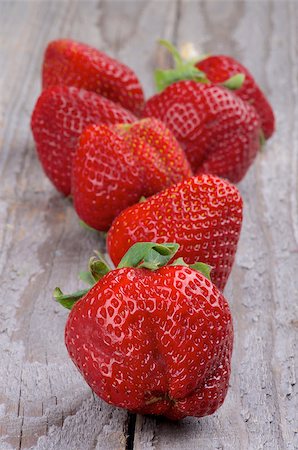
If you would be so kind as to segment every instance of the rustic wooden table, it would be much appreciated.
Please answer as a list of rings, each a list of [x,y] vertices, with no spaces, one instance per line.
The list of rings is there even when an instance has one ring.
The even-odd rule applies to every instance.
[[[186,1],[6,1],[1,2],[1,100],[0,209],[1,239],[0,380],[0,449],[30,449],[39,450],[144,449],[227,449],[298,449],[297,341],[298,319],[297,301],[298,237],[297,175],[298,139],[298,86],[297,71],[298,49],[298,2]],[[223,52],[236,56],[249,67],[270,98],[277,115],[277,133],[260,154],[240,187],[245,203],[245,216],[242,235],[233,272],[226,291],[234,316],[236,338],[230,391],[223,407],[214,415],[200,420],[189,418],[175,424],[163,419],[130,415],[126,411],[114,408],[95,398],[68,358],[63,341],[63,334],[67,313],[51,299],[52,289],[58,284],[69,290],[80,287],[76,275],[84,266],[93,249],[105,246],[97,235],[80,227],[70,202],[59,195],[43,175],[35,153],[29,122],[34,103],[40,91],[40,70],[43,51],[48,40],[59,37],[69,37],[89,43],[119,58],[135,69],[143,82],[148,96],[153,92],[152,69],[163,60],[155,42],[160,36],[180,43],[192,41],[205,52]]]

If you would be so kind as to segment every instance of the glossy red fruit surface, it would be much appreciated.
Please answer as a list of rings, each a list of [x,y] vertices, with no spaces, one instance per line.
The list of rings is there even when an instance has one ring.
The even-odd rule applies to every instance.
[[[182,256],[189,265],[199,261],[212,265],[211,279],[219,289],[223,290],[231,270],[234,260],[242,224],[242,198],[237,188],[226,181],[211,175],[201,175],[181,182],[151,197],[146,201],[133,206],[122,212],[114,221],[107,237],[108,250],[113,263],[117,265],[125,253],[134,243],[148,241],[161,243],[166,242],[176,242],[181,245],[176,256]]]
[[[251,74],[245,67],[232,57],[224,55],[214,55],[197,62],[196,67],[205,73],[207,78],[214,84],[222,83],[231,77],[239,73],[246,75],[244,81],[241,87],[232,92],[240,98],[254,107],[260,117],[261,125],[265,138],[267,139],[271,137],[275,129],[275,117],[271,105]]]
[[[211,414],[221,406],[227,393],[230,371],[230,364],[233,341],[233,331],[231,314],[226,300],[216,287],[201,274],[187,267],[179,266],[167,266],[152,272],[146,269],[124,268],[113,271],[104,276],[73,308],[66,324],[65,341],[70,356],[93,391],[108,403],[142,414],[160,414],[175,420],[188,416],[200,417]]]
[[[138,202],[142,194],[143,183],[138,163],[127,145],[123,145],[123,139],[107,126],[103,125],[99,126],[93,125],[86,128],[80,137],[78,147],[73,161],[72,184],[72,190],[75,209],[81,219],[93,228],[103,231],[107,230],[116,216],[128,206]]]
[[[184,152],[174,136],[166,126],[160,121],[154,118],[148,118],[136,122],[131,125],[122,127],[116,125],[115,130],[122,136],[134,155],[139,161],[139,166],[142,173],[142,177],[145,188],[143,192],[143,196],[149,196],[166,188],[173,184],[181,181],[185,178],[190,177],[192,173],[190,166]]]
[[[183,151],[169,130],[162,123],[155,119],[146,119],[139,122],[108,127],[103,125],[89,127],[82,134],[73,164],[72,188],[75,209],[82,220],[95,229],[103,231],[108,229],[115,217],[124,209],[133,204],[138,202],[141,196],[149,196],[191,175],[190,167]]]
[[[73,86],[95,92],[100,95],[120,104],[137,115],[139,114],[144,102],[144,94],[140,83],[136,75],[130,68],[96,49],[85,44],[76,42],[68,39],[61,39],[50,42],[45,52],[42,73],[43,89],[56,85],[60,85]]]
[[[161,120],[172,131],[184,150],[194,172],[199,173],[211,173],[228,179],[233,182],[238,182],[243,178],[255,157],[260,146],[260,121],[255,109],[243,101],[225,88],[211,84],[204,84],[194,81],[180,81],[169,86],[162,92],[153,96],[147,101],[143,113],[143,117],[155,117]]]
[[[94,123],[98,123],[113,124],[121,122],[131,123],[136,119],[134,115],[120,106],[103,97],[91,92],[73,87],[63,86],[55,86],[42,92],[35,106],[31,120],[31,126],[39,159],[46,174],[57,189],[65,195],[71,194],[71,170],[73,157],[75,152],[79,136],[87,125]]]

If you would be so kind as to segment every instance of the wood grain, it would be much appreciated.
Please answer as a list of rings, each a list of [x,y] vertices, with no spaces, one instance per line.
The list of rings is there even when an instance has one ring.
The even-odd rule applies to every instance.
[[[66,1],[1,1],[0,78],[1,82],[0,223],[0,263],[2,291],[0,313],[0,449],[68,450],[115,449],[155,450],[176,449],[274,450],[298,448],[297,340],[298,334],[298,185],[298,80],[297,71],[298,49],[298,3],[294,1],[106,1]],[[35,152],[29,125],[31,112],[40,90],[40,69],[44,47],[49,40],[63,36],[72,37],[103,49],[133,67],[143,81],[147,96],[153,92],[152,71],[156,65],[167,63],[164,53],[156,47],[158,37],[172,38],[178,44],[191,40],[204,52],[222,52],[234,55],[249,67],[270,98],[276,111],[278,132],[259,156],[240,187],[245,203],[245,218],[235,266],[225,293],[233,310],[236,336],[231,386],[225,405],[214,415],[200,420],[189,418],[175,424],[164,419],[138,416],[135,421],[126,411],[110,407],[94,397],[69,360],[63,342],[63,331],[67,314],[51,300],[51,291],[58,284],[69,290],[80,287],[76,275],[84,266],[93,249],[104,248],[104,242],[95,234],[80,227],[70,202],[58,195],[42,173]]]

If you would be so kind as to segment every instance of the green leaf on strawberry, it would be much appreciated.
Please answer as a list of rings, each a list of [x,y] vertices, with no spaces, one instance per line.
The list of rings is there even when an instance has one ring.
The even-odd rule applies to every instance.
[[[161,39],[157,42],[165,47],[172,55],[175,63],[175,68],[166,70],[160,69],[156,69],[154,75],[157,92],[161,92],[167,87],[176,82],[183,80],[191,80],[203,83],[208,83],[210,82],[205,73],[197,67],[197,63],[203,59],[199,57],[194,60],[187,60],[183,59],[177,48],[173,44],[166,40]],[[239,73],[234,75],[223,82],[222,85],[229,89],[234,90],[239,89],[242,85],[245,79],[245,73]]]
[[[145,268],[151,270],[156,270],[161,267],[167,264],[173,257],[178,250],[179,246],[178,244],[174,243],[157,244],[152,242],[140,242],[133,245],[127,252],[123,257],[116,268],[131,267]]]

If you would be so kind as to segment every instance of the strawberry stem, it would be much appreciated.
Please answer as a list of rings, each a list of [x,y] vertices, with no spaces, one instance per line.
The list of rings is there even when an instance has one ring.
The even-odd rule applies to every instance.
[[[163,39],[159,39],[157,42],[168,50],[173,57],[177,69],[182,67],[184,63],[184,61],[181,55],[178,50],[170,41]]]
[[[173,57],[175,64],[174,69],[170,69],[166,70],[158,69],[155,70],[155,82],[158,93],[163,90],[168,86],[176,82],[183,80],[193,80],[206,83],[208,80],[203,72],[196,68],[194,60],[188,61],[189,60],[184,60],[178,50],[173,44],[166,40],[161,40],[157,41],[169,51]]]

